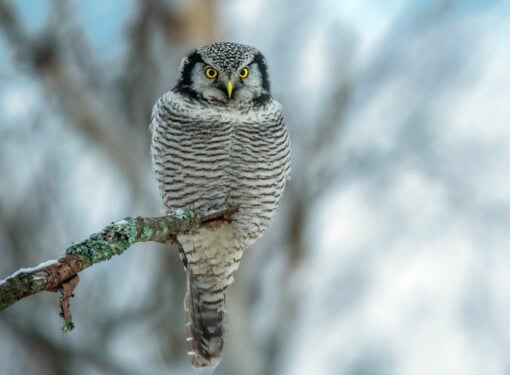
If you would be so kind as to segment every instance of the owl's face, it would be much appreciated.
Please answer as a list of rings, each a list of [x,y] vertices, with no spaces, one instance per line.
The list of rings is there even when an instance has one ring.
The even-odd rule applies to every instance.
[[[213,103],[235,104],[241,102],[264,102],[270,98],[270,88],[267,67],[264,56],[256,49],[245,45],[227,42],[217,42],[192,50],[182,61],[175,90],[179,91],[192,97],[198,97],[206,101]]]

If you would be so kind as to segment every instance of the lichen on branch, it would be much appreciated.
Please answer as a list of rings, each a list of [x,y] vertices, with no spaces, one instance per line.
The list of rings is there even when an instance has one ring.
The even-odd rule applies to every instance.
[[[0,282],[0,312],[21,299],[42,291],[61,291],[61,297],[60,304],[65,322],[64,327],[66,331],[73,327],[69,307],[69,300],[78,282],[77,274],[84,269],[102,261],[108,260],[115,255],[120,255],[132,245],[139,242],[152,241],[162,243],[176,242],[176,234],[194,231],[204,224],[212,221],[227,222],[232,214],[238,210],[235,206],[204,213],[200,213],[184,209],[177,210],[171,214],[160,217],[129,217],[111,224],[98,233],[93,234],[87,239],[66,249],[65,255],[57,259],[43,263],[33,268],[19,270]]]
[[[65,254],[73,254],[78,255],[83,263],[85,268],[102,261],[108,260],[115,255],[120,255],[133,244],[139,242],[153,241],[164,243],[174,238],[176,234],[195,230],[202,224],[203,216],[188,210],[180,210],[175,213],[176,214],[153,218],[137,217],[136,218],[128,217],[121,220],[108,226],[100,233],[93,234],[86,240],[67,249]]]

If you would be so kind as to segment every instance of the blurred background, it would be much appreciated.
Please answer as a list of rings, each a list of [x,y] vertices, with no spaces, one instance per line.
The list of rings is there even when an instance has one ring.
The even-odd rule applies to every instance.
[[[510,374],[510,2],[504,1],[316,0],[312,1],[116,0],[99,2],[71,0],[0,0],[0,277],[61,255],[67,247],[123,216],[155,216],[163,212],[150,164],[148,124],[152,105],[159,96],[173,86],[180,59],[189,48],[215,40],[229,40],[257,46],[268,58],[274,97],[283,104],[293,147],[293,176],[273,225],[256,247],[247,250],[230,293],[228,326],[224,358],[213,374],[271,375],[276,374]],[[185,352],[184,273],[176,250],[153,244],[138,244],[121,256],[82,272],[72,307],[76,329],[70,334],[62,334],[56,294],[46,293],[33,296],[0,313],[0,358],[1,374],[194,374]]]

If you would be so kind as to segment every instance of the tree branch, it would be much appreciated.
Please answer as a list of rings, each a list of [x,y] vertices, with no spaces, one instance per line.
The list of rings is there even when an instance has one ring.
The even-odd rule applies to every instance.
[[[15,9],[8,1],[0,0],[0,34],[4,34],[7,43],[19,63],[14,66],[27,68],[47,91],[51,95],[56,97],[64,115],[70,119],[67,124],[72,126],[94,144],[115,163],[119,170],[129,182],[128,186],[132,187],[133,192],[147,194],[146,186],[140,183],[139,172],[145,169],[143,149],[143,144],[139,142],[139,137],[132,137],[129,132],[120,131],[127,121],[122,115],[123,111],[112,110],[99,99],[101,92],[83,84],[91,79],[83,68],[83,58],[77,65],[67,61],[63,53],[71,53],[70,49],[62,43],[62,39],[57,32],[62,26],[58,30],[50,27],[36,36],[30,35],[22,23]],[[74,61],[80,60],[75,56]],[[143,133],[147,137],[148,132]]]
[[[84,269],[122,253],[135,243],[151,241],[162,243],[177,242],[176,235],[182,233],[193,231],[205,224],[215,228],[229,220],[230,216],[237,211],[236,206],[200,214],[186,209],[178,210],[167,216],[149,218],[143,217],[129,217],[108,226],[101,232],[93,234],[86,240],[80,243],[70,246],[62,257],[41,264],[33,268],[19,270],[0,282],[0,312],[25,297],[44,291],[61,291],[60,302],[64,324],[63,331],[70,331],[73,327],[72,320],[69,308],[69,300],[79,280],[77,274]]]

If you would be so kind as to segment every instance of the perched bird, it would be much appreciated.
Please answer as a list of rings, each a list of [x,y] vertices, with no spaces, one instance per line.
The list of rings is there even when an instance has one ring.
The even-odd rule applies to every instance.
[[[151,155],[165,209],[169,212],[182,208],[204,210],[227,206],[239,206],[239,211],[233,215],[229,224],[216,229],[202,228],[195,232],[178,236],[187,277],[187,291],[185,306],[189,319],[192,366],[198,367],[214,367],[220,362],[223,345],[226,289],[233,281],[233,274],[238,268],[244,249],[263,234],[276,210],[290,172],[290,146],[280,104],[271,97],[267,63],[261,52],[249,46],[227,42],[217,42],[190,51],[182,60],[175,87],[160,98],[153,108],[151,124],[152,138]]]

